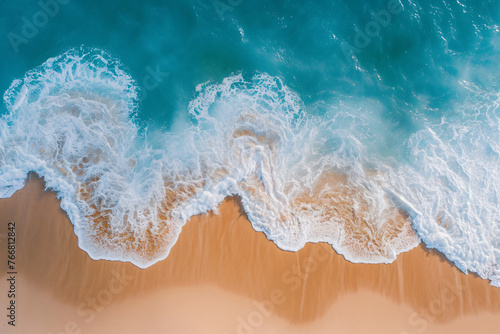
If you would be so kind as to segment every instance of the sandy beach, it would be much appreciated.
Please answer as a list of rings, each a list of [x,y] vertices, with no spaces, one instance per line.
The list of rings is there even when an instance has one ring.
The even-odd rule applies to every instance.
[[[391,265],[354,264],[347,261],[326,244],[308,244],[298,252],[281,251],[261,233],[253,230],[237,198],[226,198],[216,212],[193,217],[184,227],[168,258],[146,269],[140,269],[129,263],[93,260],[80,248],[71,224],[53,191],[44,191],[44,182],[31,173],[25,187],[10,198],[0,200],[0,268],[1,272],[0,299],[5,314],[7,305],[7,252],[6,235],[8,222],[16,221],[17,276],[16,281],[16,327],[9,326],[4,314],[0,325],[2,333],[246,333],[456,333],[487,332],[500,327],[500,290],[473,274],[465,275],[437,251],[429,251],[422,245],[399,256]]]

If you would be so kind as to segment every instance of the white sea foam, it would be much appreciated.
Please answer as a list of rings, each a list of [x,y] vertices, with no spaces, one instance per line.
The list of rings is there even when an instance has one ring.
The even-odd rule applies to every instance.
[[[45,178],[48,186],[56,190],[75,228],[80,245],[92,258],[128,261],[144,268],[166,257],[186,221],[193,215],[215,209],[227,195],[239,195],[254,229],[263,232],[282,249],[296,251],[307,242],[327,242],[350,261],[376,263],[393,261],[398,254],[417,246],[420,237],[431,247],[437,248],[464,270],[474,271],[500,286],[500,236],[498,220],[499,142],[498,98],[475,90],[472,95],[485,97],[463,109],[463,119],[443,120],[443,124],[428,124],[427,128],[412,135],[407,144],[408,163],[384,162],[371,153],[374,139],[384,130],[384,122],[372,101],[354,106],[340,104],[321,117],[309,115],[299,96],[288,88],[280,78],[260,74],[248,79],[239,74],[224,79],[222,83],[201,83],[188,109],[192,122],[180,131],[139,135],[133,118],[137,110],[135,82],[121,69],[120,64],[103,51],[78,49],[51,59],[13,83],[3,97],[9,113],[0,120],[0,197],[8,197],[22,187],[28,172],[34,171]],[[405,215],[398,208],[408,212],[418,233],[414,233]],[[153,149],[147,142],[153,141],[166,143],[162,149]]]
[[[407,148],[409,164],[401,167],[399,172],[391,178],[391,187],[419,212],[413,216],[413,223],[419,235],[428,247],[436,248],[442,252],[462,270],[476,272],[483,278],[489,278],[493,286],[500,286],[500,133],[499,94],[482,90],[467,82],[461,82],[462,86],[469,95],[463,106],[443,117],[438,124],[428,124],[426,128],[413,134],[407,144]]]

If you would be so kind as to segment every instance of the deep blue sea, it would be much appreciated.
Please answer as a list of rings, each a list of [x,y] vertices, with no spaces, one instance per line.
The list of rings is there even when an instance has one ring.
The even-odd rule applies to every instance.
[[[95,259],[126,260],[144,268],[165,258],[190,216],[214,209],[226,196],[239,195],[254,229],[263,232],[283,250],[298,250],[307,242],[326,242],[351,262],[388,263],[421,242],[440,251],[462,270],[475,272],[500,287],[500,2],[483,0],[275,1],[224,0],[182,1],[11,0],[0,3],[0,91],[5,92],[0,112],[0,197],[8,197],[22,187],[30,170],[44,177],[49,187],[57,191],[79,237],[79,246]]]

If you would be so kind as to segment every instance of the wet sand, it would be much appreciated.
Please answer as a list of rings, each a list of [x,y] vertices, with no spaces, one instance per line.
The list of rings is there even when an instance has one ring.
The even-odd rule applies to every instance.
[[[8,199],[0,199],[0,260],[0,292],[2,305],[7,305],[6,260],[6,234],[8,221],[16,221],[17,245],[17,316],[15,329],[8,325],[2,315],[1,332],[40,333],[220,333],[464,333],[481,330],[489,332],[500,327],[500,288],[491,287],[488,281],[461,272],[436,251],[429,251],[421,246],[401,255],[390,265],[351,264],[325,244],[309,244],[297,253],[281,251],[262,234],[253,230],[237,198],[228,198],[220,206],[217,212],[194,217],[186,225],[167,259],[143,270],[128,263],[91,260],[87,254],[78,248],[72,225],[62,210],[54,192],[45,191],[43,182],[32,173],[24,188]]]

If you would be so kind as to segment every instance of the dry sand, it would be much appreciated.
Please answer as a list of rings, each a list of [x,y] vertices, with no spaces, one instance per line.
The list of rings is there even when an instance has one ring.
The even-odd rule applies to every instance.
[[[500,288],[491,287],[488,281],[461,272],[436,251],[429,251],[422,246],[400,255],[391,265],[351,264],[325,244],[309,244],[297,253],[281,251],[261,233],[254,231],[236,198],[228,198],[220,205],[218,214],[211,213],[194,217],[186,225],[167,259],[143,271],[128,263],[92,260],[78,248],[72,225],[62,210],[54,192],[44,191],[44,182],[32,174],[24,187],[10,198],[0,200],[0,239],[7,231],[7,222],[15,220],[17,231],[17,316],[15,328],[7,325],[7,318],[2,314],[0,333],[281,333],[468,333],[480,331],[492,334],[500,328]],[[6,240],[2,237],[0,245],[0,294],[1,310],[7,306],[6,258]]]

